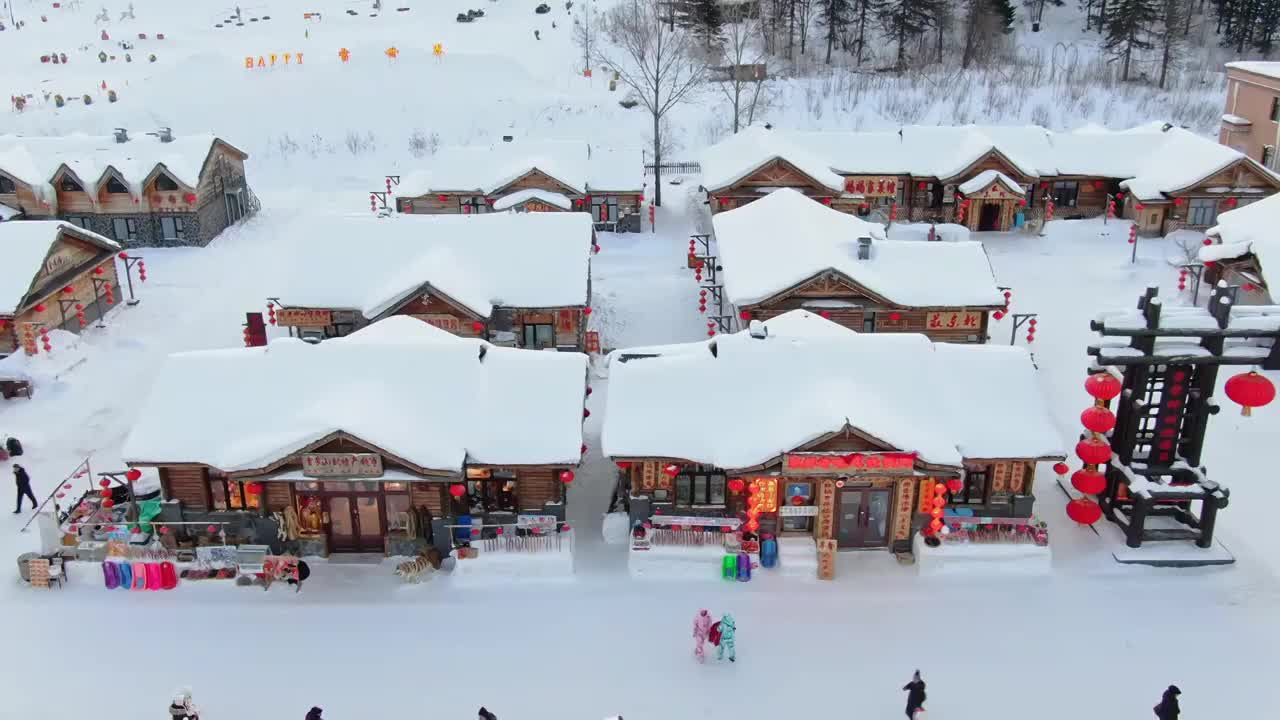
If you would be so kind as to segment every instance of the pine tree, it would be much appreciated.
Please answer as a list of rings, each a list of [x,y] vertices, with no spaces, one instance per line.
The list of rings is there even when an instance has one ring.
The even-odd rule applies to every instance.
[[[1277,31],[1280,30],[1280,0],[1264,0],[1259,11],[1254,37],[1254,48],[1264,54],[1268,55],[1274,50]]]
[[[1128,81],[1132,57],[1135,50],[1146,50],[1153,47],[1150,39],[1152,29],[1158,16],[1154,0],[1113,0],[1108,9],[1107,30],[1104,46],[1107,51],[1122,61],[1122,80]]]
[[[921,35],[931,28],[936,27],[947,0],[885,0],[875,9],[883,31],[897,44],[896,65],[900,70],[906,66],[906,48],[907,42]]]
[[[1015,16],[1016,13],[1013,0],[988,0],[996,16],[1000,21],[1003,33],[1008,34],[1013,31]]]
[[[676,8],[676,23],[689,30],[696,35],[703,38],[707,48],[712,45],[721,37],[724,20],[719,3],[715,0],[683,0]]]
[[[819,23],[825,28],[826,50],[826,63],[831,64],[833,50],[836,40],[850,23],[852,7],[849,0],[821,0],[822,4],[818,17]]]
[[[1159,0],[1159,22],[1153,34],[1160,53],[1160,65],[1158,85],[1161,89],[1165,88],[1169,70],[1177,63],[1181,56],[1184,43],[1184,28],[1185,18],[1191,13],[1190,0]]]

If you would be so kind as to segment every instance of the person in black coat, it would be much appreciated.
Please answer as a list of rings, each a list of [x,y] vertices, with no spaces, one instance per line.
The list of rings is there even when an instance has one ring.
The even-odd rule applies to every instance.
[[[921,678],[919,670],[915,670],[911,681],[903,687],[903,690],[908,692],[906,711],[907,718],[914,718],[916,712],[922,709],[926,698],[926,684]]]
[[[497,716],[492,712],[487,710],[485,707],[481,706],[478,711],[478,720],[497,720]]]
[[[1155,714],[1159,720],[1178,720],[1180,711],[1178,697],[1181,691],[1176,685],[1170,685],[1164,692],[1160,703],[1154,707]]]
[[[14,464],[13,471],[17,492],[17,506],[13,514],[19,514],[22,510],[22,503],[24,496],[30,499],[33,510],[39,505],[31,488],[29,475],[21,465]]]
[[[305,720],[323,720],[322,715],[322,708],[314,706],[307,712]]]

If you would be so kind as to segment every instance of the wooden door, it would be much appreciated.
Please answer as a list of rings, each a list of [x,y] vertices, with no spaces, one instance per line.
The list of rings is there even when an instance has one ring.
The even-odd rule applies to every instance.
[[[331,496],[325,499],[325,510],[328,520],[327,527],[330,552],[357,552],[359,548],[353,512],[353,497],[349,495]]]
[[[890,490],[877,488],[851,489],[846,488],[838,495],[837,530],[837,539],[839,548],[870,548],[885,547],[888,543],[891,525],[892,501]]]

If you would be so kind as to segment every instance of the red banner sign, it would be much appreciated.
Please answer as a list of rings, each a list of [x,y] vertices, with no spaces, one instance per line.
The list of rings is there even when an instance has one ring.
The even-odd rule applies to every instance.
[[[939,329],[976,330],[981,327],[981,319],[982,313],[978,311],[940,311],[928,313],[926,328],[931,329]]]
[[[915,453],[883,452],[885,453],[850,453],[844,454],[794,453],[785,455],[783,464],[784,470],[808,473],[845,473],[910,472],[914,469]]]
[[[277,311],[277,324],[281,326],[312,327],[324,327],[332,324],[332,311],[325,309],[287,308],[282,308]]]

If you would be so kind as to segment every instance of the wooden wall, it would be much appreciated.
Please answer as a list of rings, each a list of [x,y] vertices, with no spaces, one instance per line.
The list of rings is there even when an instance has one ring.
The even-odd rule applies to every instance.
[[[550,468],[533,468],[517,470],[517,485],[518,509],[523,510],[532,510],[541,511],[545,503],[557,502],[563,499],[563,484],[558,478],[558,470]]]
[[[415,507],[424,507],[429,509],[434,517],[443,515],[448,504],[446,500],[447,488],[447,483],[427,482],[412,482],[410,486],[411,503]]]
[[[394,315],[426,316],[418,318],[436,326],[462,337],[477,337],[482,334],[476,332],[472,327],[475,317],[431,293],[425,301],[422,297],[415,298],[393,312]],[[449,324],[438,322],[430,322],[429,316],[446,316],[454,319],[456,323]]]
[[[398,198],[400,211],[416,214],[461,214],[460,195],[452,194],[431,193],[407,198]],[[438,199],[442,194],[445,200]],[[406,204],[409,209],[405,210]]]
[[[160,466],[159,471],[164,499],[178,500],[186,507],[203,510],[209,510],[207,488],[208,470],[201,466]]]
[[[67,284],[74,289],[71,295],[87,307],[93,303],[96,289],[92,279],[98,278],[112,283],[114,300],[118,303],[127,301],[127,290],[122,288],[117,273],[114,255],[110,255],[68,282],[37,288],[37,294],[29,303],[29,307],[15,318],[17,323],[37,323],[51,329],[63,327],[63,318],[57,298],[66,296],[61,291]],[[42,282],[47,283],[63,271],[103,251],[95,246],[91,246],[71,238],[63,238],[56,243],[50,254],[65,252],[70,259],[68,265],[45,276],[43,272],[36,281],[37,285]],[[67,315],[71,332],[79,332],[79,326],[74,320],[74,309],[69,309]],[[111,308],[103,298],[100,302],[103,313]],[[46,306],[44,312],[36,312],[35,306],[42,303]],[[93,271],[100,266],[105,272],[101,275],[95,275]],[[105,298],[105,287],[97,296]]]
[[[265,503],[268,510],[273,512],[282,511],[286,508],[293,506],[293,490],[291,482],[272,481],[262,483],[265,491]]]
[[[571,199],[582,196],[576,191],[538,170],[533,170],[489,194],[490,197],[499,197],[527,189],[538,189],[565,195]]]

